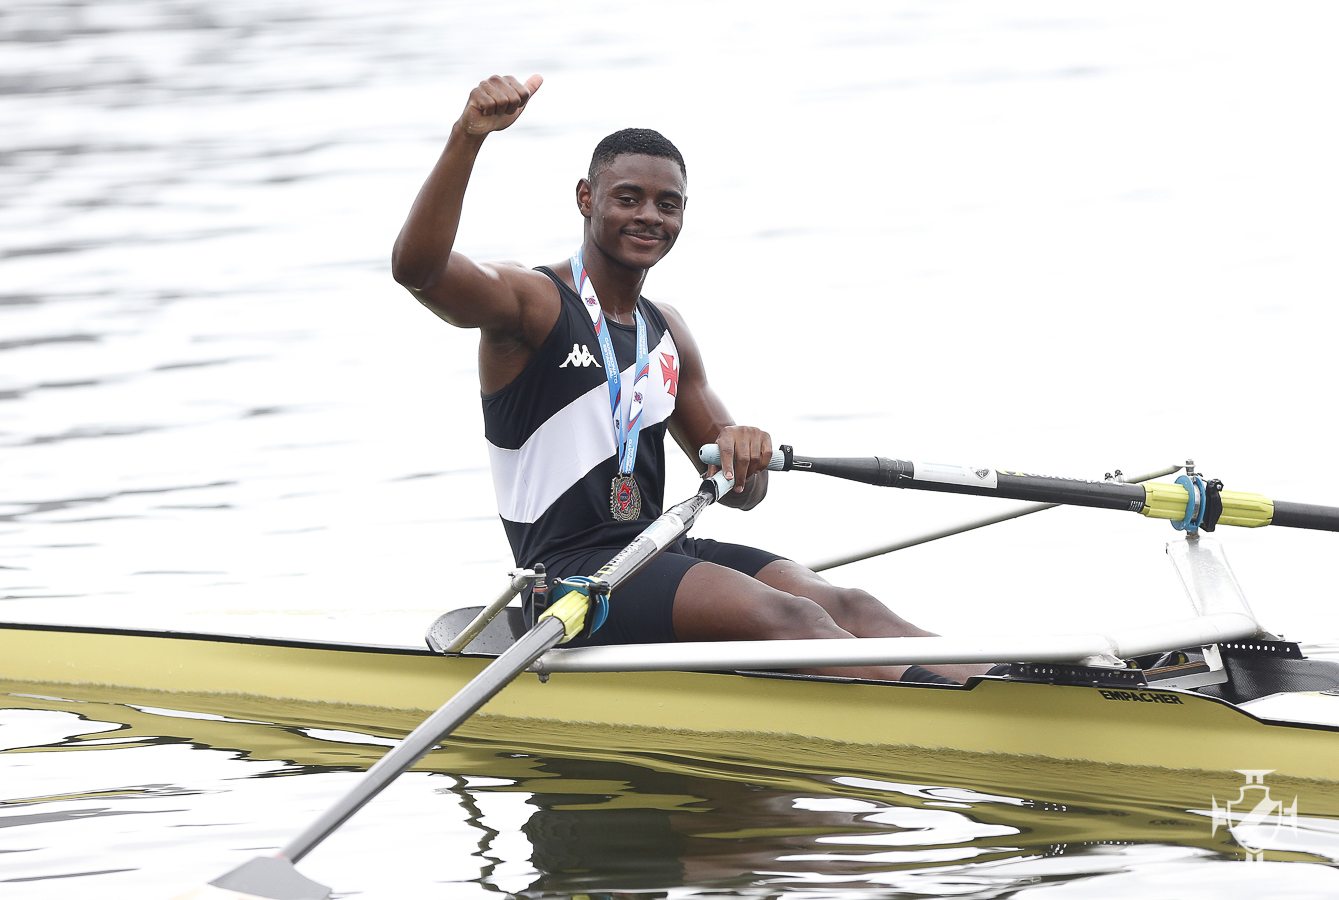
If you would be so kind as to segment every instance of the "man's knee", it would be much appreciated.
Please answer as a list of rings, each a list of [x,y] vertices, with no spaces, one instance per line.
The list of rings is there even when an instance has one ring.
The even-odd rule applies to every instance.
[[[680,640],[751,640],[798,639],[818,637],[838,637],[846,635],[820,603],[733,572],[723,573],[716,567],[703,564],[691,568],[680,586],[675,598],[673,621],[676,637]]]
[[[847,588],[833,587],[830,593],[828,607],[834,618],[840,621],[845,618],[862,618],[886,610],[886,607],[866,591],[856,588]]]
[[[923,636],[931,634],[903,618],[869,593],[857,588],[834,588],[823,604],[840,627],[863,636]]]
[[[758,627],[763,633],[758,636],[770,639],[799,639],[823,637],[831,637],[839,630],[832,616],[818,603],[810,599],[769,588],[757,610],[762,615]]]

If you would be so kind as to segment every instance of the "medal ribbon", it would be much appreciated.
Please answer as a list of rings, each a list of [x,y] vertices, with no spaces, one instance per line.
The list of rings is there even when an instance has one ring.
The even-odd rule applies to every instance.
[[[626,476],[632,473],[636,459],[644,397],[650,369],[646,325],[640,310],[634,307],[637,355],[631,403],[625,421],[621,398],[621,373],[599,300],[584,267],[582,254],[579,250],[570,260],[574,283],[591,319],[601,349],[609,392],[616,453],[619,457],[619,473]]]

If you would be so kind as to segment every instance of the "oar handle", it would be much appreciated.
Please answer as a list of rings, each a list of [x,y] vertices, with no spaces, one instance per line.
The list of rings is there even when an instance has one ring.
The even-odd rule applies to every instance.
[[[774,451],[766,469],[774,471],[785,471],[790,468],[791,450],[790,446],[784,446]],[[714,444],[706,444],[699,450],[699,458],[705,464],[719,466],[721,457],[718,445]]]

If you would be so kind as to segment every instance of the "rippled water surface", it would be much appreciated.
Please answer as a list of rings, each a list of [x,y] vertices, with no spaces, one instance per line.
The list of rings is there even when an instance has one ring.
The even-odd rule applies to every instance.
[[[0,619],[416,642],[440,610],[494,597],[511,562],[494,510],[476,391],[474,336],[437,322],[388,278],[389,247],[470,86],[490,72],[544,73],[547,82],[517,127],[490,140],[475,175],[458,246],[477,257],[552,263],[579,239],[570,193],[597,138],[627,124],[660,128],[686,153],[691,197],[684,238],[647,286],[692,323],[716,386],[735,415],[814,455],[874,454],[1086,477],[1195,460],[1232,489],[1339,506],[1330,478],[1339,152],[1328,110],[1339,75],[1330,5],[985,3],[831,3],[803,12],[765,4],[460,3],[19,2],[0,9]],[[1339,810],[1300,808],[1306,826],[1260,866],[1246,866],[1194,797],[956,761],[761,771],[723,748],[640,750],[603,735],[587,753],[537,737],[475,733],[401,782],[310,857],[309,872],[351,897],[644,892],[669,896],[1219,896],[1239,890],[1333,896]],[[174,709],[160,699],[16,696],[0,701],[0,881],[6,898],[167,894],[285,840],[366,765],[364,754],[414,723],[306,722],[267,709]],[[873,589],[911,619],[945,632],[1076,630],[1180,616],[1186,605],[1161,549],[1172,530],[1135,516],[1069,508],[842,568],[832,577]],[[768,502],[750,515],[710,509],[697,530],[811,560],[906,538],[996,509],[982,499],[888,493],[799,475],[775,477]],[[1339,657],[1331,535],[1266,529],[1220,535],[1261,621],[1323,655]],[[671,475],[670,497],[692,492],[688,465]],[[296,744],[267,756],[275,732]]]

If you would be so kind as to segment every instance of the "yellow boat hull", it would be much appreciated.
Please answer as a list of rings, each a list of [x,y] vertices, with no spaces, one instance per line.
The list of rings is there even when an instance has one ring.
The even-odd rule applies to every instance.
[[[711,736],[770,754],[780,747],[821,743],[875,756],[890,751],[1003,755],[1041,760],[1221,773],[1232,784],[1241,784],[1240,770],[1267,770],[1290,778],[1339,783],[1339,728],[1263,721],[1226,702],[1185,691],[1112,689],[980,679],[964,687],[860,682],[766,674],[647,672],[558,674],[546,680],[524,673],[479,711],[480,723],[521,723],[536,736],[560,726],[577,726],[585,735],[601,731]],[[0,626],[0,691],[70,696],[70,687],[103,688],[103,697],[147,690],[163,704],[198,710],[206,699],[216,707],[297,705],[331,722],[360,721],[370,709],[407,729],[454,694],[491,661],[482,657],[443,657],[420,649],[23,626]]]

